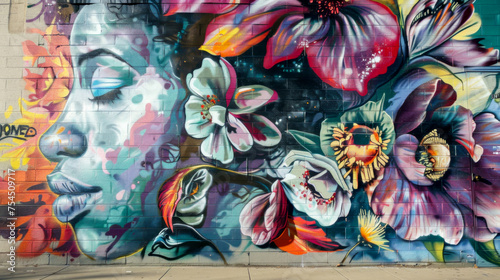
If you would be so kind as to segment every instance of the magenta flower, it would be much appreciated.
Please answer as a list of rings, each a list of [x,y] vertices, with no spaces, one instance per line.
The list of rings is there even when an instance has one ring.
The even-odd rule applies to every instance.
[[[161,0],[161,4],[163,13],[166,16],[172,15],[176,13],[202,13],[219,14],[228,12],[235,8],[239,5],[248,3],[253,0],[209,0],[211,1],[203,0]]]
[[[458,244],[464,235],[482,242],[492,240],[500,230],[500,222],[497,218],[500,211],[500,186],[495,182],[500,176],[500,160],[494,154],[495,149],[500,143],[500,123],[492,114],[486,113],[473,117],[471,111],[460,106],[452,106],[456,99],[456,94],[452,87],[436,79],[419,86],[411,93],[396,113],[395,126],[398,135],[393,148],[394,160],[386,167],[384,177],[373,193],[371,206],[375,213],[381,216],[381,220],[393,227],[401,238],[413,240],[423,236],[434,235],[441,236],[448,244]]]
[[[288,202],[281,183],[278,179],[272,186],[271,192],[253,198],[243,209],[239,218],[242,234],[251,237],[253,243],[257,245],[264,245],[275,239],[288,224],[288,209],[287,211]]]
[[[368,95],[368,81],[387,72],[388,67],[395,62],[398,54],[400,35],[400,29],[395,16],[386,6],[371,0],[333,0],[329,1],[319,0],[256,0],[247,5],[240,5],[235,9],[214,19],[209,25],[206,34],[205,42],[201,49],[215,55],[226,56],[237,56],[264,40],[275,25],[279,24],[276,31],[267,43],[267,53],[264,60],[264,67],[269,68],[282,61],[297,58],[305,50],[311,69],[324,81],[335,88],[356,92],[362,96]]]
[[[225,164],[230,163],[234,158],[234,150],[241,152],[248,152],[253,146],[264,147],[273,147],[281,141],[281,131],[266,117],[253,113],[263,106],[277,100],[278,96],[276,92],[266,87],[258,85],[243,86],[236,88],[236,74],[232,66],[222,58],[219,62],[207,58],[203,60],[201,68],[197,69],[191,74],[187,75],[186,80],[189,90],[193,93],[185,105],[186,120],[185,125],[186,132],[194,138],[200,139],[205,138],[201,145],[201,152],[205,157],[217,160]]]

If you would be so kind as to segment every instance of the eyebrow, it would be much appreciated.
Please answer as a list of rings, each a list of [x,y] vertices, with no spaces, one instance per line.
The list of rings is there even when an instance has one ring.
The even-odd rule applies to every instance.
[[[98,56],[104,55],[108,55],[113,57],[123,62],[128,64],[125,60],[114,53],[106,49],[104,49],[100,48],[102,49],[97,49],[81,55],[78,60],[78,66],[81,66],[86,60],[94,58]]]

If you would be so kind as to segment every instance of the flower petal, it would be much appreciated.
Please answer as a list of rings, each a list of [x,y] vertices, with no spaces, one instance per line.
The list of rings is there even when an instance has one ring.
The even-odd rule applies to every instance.
[[[371,204],[374,213],[381,217],[381,221],[388,224],[396,230],[397,235],[406,240],[415,240],[423,236],[436,235],[443,237],[446,243],[457,245],[462,238],[464,233],[464,223],[461,212],[452,200],[443,192],[433,186],[418,186],[405,179],[404,175],[399,171],[397,167],[392,164],[386,167],[384,177],[373,193]]]
[[[278,99],[278,94],[273,90],[267,87],[259,85],[251,85],[237,88],[233,98],[235,104],[238,109],[230,109],[230,112],[234,114],[246,114],[255,112],[256,110],[265,105],[274,102]]]
[[[185,112],[186,116],[185,127],[186,131],[191,137],[196,138],[204,138],[214,131],[215,124],[211,123],[208,119],[204,119],[201,113],[201,109],[204,104],[203,100],[197,96],[191,96],[185,105]]]
[[[387,72],[388,67],[396,61],[399,49],[400,29],[395,16],[388,8],[381,4],[371,1],[358,1],[343,7],[341,11],[332,21],[333,35],[317,42],[306,49],[310,66],[321,79],[335,88],[339,88],[349,91],[356,91],[362,96],[368,95],[368,82],[372,79]]]
[[[219,161],[224,164],[230,163],[234,158],[234,154],[232,146],[228,139],[227,132],[225,127],[215,126],[214,131],[202,142],[201,147],[201,151],[202,155],[210,159],[214,159]]]
[[[435,111],[430,121],[423,124],[423,131],[427,131],[430,132],[436,124],[449,133],[452,137],[452,139],[462,145],[468,152],[473,160],[476,161],[481,157],[482,152],[482,148],[476,145],[472,134],[476,127],[471,111],[460,106],[455,106],[451,107],[442,107]]]
[[[417,87],[407,98],[398,111],[395,124],[396,130],[398,134],[408,133],[416,128],[423,122],[430,111],[430,116],[432,116],[432,112],[439,107],[452,105],[456,98],[456,93],[450,85],[443,83],[441,80],[435,79]]]
[[[432,185],[434,183],[424,175],[426,167],[415,160],[415,154],[417,149],[419,145],[417,138],[412,135],[406,134],[397,138],[393,148],[394,150],[394,156],[396,164],[408,180],[412,183],[417,185],[428,186]]]
[[[226,127],[228,131],[228,137],[231,143],[237,151],[244,152],[249,151],[253,145],[253,140],[252,136],[248,130],[241,121],[236,118],[230,113],[227,116],[227,122]]]
[[[277,126],[265,117],[259,115],[253,114],[248,115],[241,115],[239,116],[243,123],[249,131],[253,138],[255,143],[263,147],[271,147],[277,145],[281,140],[282,136],[280,130],[276,127]]]
[[[433,57],[449,65],[457,67],[478,66],[476,67],[485,66],[489,66],[498,62],[499,52],[497,49],[489,48],[485,48],[479,43],[481,39],[475,39],[471,40],[466,40],[462,41],[454,40],[447,41],[437,48],[430,51],[428,55]]]
[[[474,117],[477,127],[473,135],[476,143],[484,148],[484,152],[480,160],[472,166],[472,171],[474,175],[478,175],[482,178],[475,181],[473,186],[474,194],[474,212],[476,215],[484,218],[490,231],[496,233],[500,233],[500,141],[500,123],[492,113],[484,113]]]
[[[269,40],[267,44],[267,52],[264,61],[264,67],[268,69],[275,65],[275,64],[285,60],[295,59],[311,44],[320,39],[324,38],[327,34],[330,27],[330,20],[321,21],[319,20],[314,21],[309,18],[305,19],[303,14],[287,16],[280,25],[277,32]]]
[[[205,58],[202,62],[202,66],[191,73],[187,75],[186,80],[187,85],[190,91],[195,94],[204,99],[208,96],[214,95],[221,99],[226,95],[224,95],[228,90],[229,86],[231,82],[231,77],[227,75],[227,69],[225,69],[218,63],[214,59]]]
[[[219,0],[212,0],[208,2],[208,4],[206,0],[186,0],[182,1],[162,0],[162,8],[165,17],[177,13],[199,13],[222,14],[230,11],[239,5],[243,4],[244,5],[253,1],[251,0],[241,0],[237,1]]]
[[[250,201],[241,211],[239,219],[241,227],[241,231],[244,235],[251,236],[253,243],[257,245],[264,245],[276,238],[281,231],[287,224],[288,213],[287,208],[288,203],[282,186],[279,180],[272,185],[270,193],[258,196]]]
[[[461,31],[465,24],[472,16],[474,11],[473,0],[464,1],[464,3],[458,4],[460,2],[454,1],[427,0],[429,1],[420,1],[415,5],[406,19],[405,28],[407,35],[410,54],[411,58],[419,56],[436,47],[442,44],[453,36]],[[424,12],[427,16],[422,16]]]
[[[200,49],[208,52],[213,55],[218,55],[224,57],[236,56],[243,53],[266,38],[272,27],[281,17],[291,13],[302,13],[306,9],[296,0],[276,0],[272,1],[264,0],[256,0],[250,5],[242,5],[230,12],[216,18],[209,24],[206,32],[205,41],[203,45]]]

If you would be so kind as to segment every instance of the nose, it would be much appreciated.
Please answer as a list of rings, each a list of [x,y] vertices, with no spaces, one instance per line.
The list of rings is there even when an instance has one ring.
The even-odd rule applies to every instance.
[[[40,138],[39,146],[41,151],[44,156],[51,161],[58,162],[68,157],[79,157],[84,154],[87,148],[87,141],[86,136],[73,125],[67,125],[56,123]]]

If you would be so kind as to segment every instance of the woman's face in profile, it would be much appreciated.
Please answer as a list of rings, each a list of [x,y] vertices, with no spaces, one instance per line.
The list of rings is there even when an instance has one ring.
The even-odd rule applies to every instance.
[[[99,259],[111,259],[131,254],[144,247],[158,232],[162,225],[157,204],[157,193],[160,186],[174,172],[179,155],[178,144],[182,121],[181,102],[186,94],[172,73],[169,62],[171,47],[163,43],[153,43],[153,37],[157,36],[156,29],[139,18],[119,18],[104,5],[88,5],[81,10],[75,22],[70,38],[74,72],[73,87],[65,108],[59,119],[41,139],[40,147],[46,158],[58,163],[55,169],[47,178],[51,190],[59,195],[53,206],[53,213],[61,222],[72,222],[81,251],[91,257]]]

